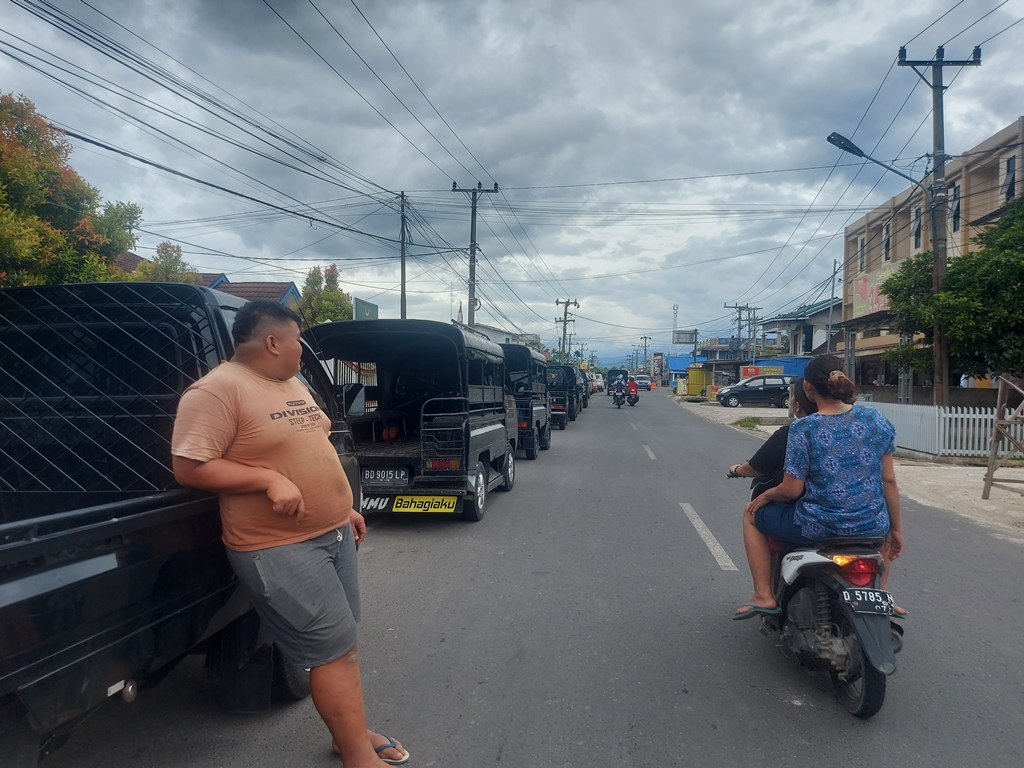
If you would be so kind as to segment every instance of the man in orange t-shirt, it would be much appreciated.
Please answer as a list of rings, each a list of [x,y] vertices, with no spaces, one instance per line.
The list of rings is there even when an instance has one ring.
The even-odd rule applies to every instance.
[[[172,442],[172,464],[177,481],[184,485],[218,493],[224,541],[232,568],[249,591],[255,607],[288,663],[310,669],[310,688],[314,703],[332,734],[334,746],[348,768],[403,764],[410,757],[398,742],[367,729],[358,662],[356,625],[361,611],[355,546],[366,536],[365,520],[353,507],[353,493],[330,437],[330,420],[296,376],[302,356],[298,315],[274,301],[253,301],[238,311],[233,328],[235,355],[188,388],[179,403]]]

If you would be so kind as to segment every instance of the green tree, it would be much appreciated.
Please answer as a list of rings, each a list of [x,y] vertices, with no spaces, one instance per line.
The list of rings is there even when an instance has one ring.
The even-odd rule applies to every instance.
[[[951,261],[936,308],[947,330],[951,353],[961,370],[968,375],[983,376],[993,373],[1024,375],[1024,239],[1024,202],[1018,200],[1009,207],[999,221],[973,240],[980,248]]]
[[[930,351],[921,348],[931,345],[932,327],[937,319],[946,328],[952,367],[969,375],[984,376],[993,373],[1024,374],[1024,302],[1020,298],[1024,293],[1024,202],[1018,200],[1010,206],[998,222],[973,239],[979,249],[951,260],[940,293],[934,294],[932,288],[932,255],[924,253],[907,260],[882,284],[882,290],[888,297],[896,331],[912,335],[922,334],[920,341],[912,347],[900,347],[886,353],[886,359],[898,364],[903,363],[922,370],[930,370]]]
[[[307,327],[328,321],[349,320],[353,319],[353,309],[351,297],[340,289],[339,280],[340,271],[334,263],[323,270],[318,266],[311,269],[307,275],[298,306],[299,313]]]
[[[201,278],[197,271],[184,260],[181,247],[166,241],[157,246],[155,259],[140,263],[132,277],[133,280],[156,282],[170,282],[199,283]]]
[[[130,203],[110,203],[102,207],[100,193],[80,177],[67,163],[72,147],[62,133],[49,125],[27,98],[0,93],[0,286],[104,280],[109,279],[109,267],[115,256],[135,246],[134,231],[141,218],[141,209]]]

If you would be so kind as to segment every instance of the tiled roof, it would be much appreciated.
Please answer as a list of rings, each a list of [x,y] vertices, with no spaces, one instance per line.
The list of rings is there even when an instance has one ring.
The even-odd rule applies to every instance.
[[[291,290],[296,290],[293,282],[226,282],[218,285],[217,289],[225,293],[248,300],[267,300],[281,302]]]
[[[124,252],[115,257],[111,265],[124,272],[133,273],[141,263],[147,260],[131,252]]]
[[[225,276],[221,273],[199,273],[199,284],[208,287],[210,287],[219,280],[226,280]]]

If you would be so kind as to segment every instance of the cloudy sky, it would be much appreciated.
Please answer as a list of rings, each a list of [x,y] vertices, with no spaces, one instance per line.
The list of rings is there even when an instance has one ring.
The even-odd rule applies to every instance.
[[[724,305],[749,305],[767,316],[830,296],[833,261],[842,257],[842,227],[905,187],[900,178],[841,153],[824,140],[833,130],[852,138],[866,151],[918,178],[929,170],[931,92],[910,68],[895,66],[901,44],[911,59],[929,59],[945,44],[947,59],[965,59],[982,43],[983,65],[946,71],[946,154],[963,152],[1024,114],[1024,70],[1019,65],[1024,0],[758,0],[88,0],[0,0],[0,90],[27,95],[52,122],[98,143],[75,138],[72,165],[109,200],[133,200],[145,209],[138,253],[148,257],[161,240],[177,241],[195,268],[243,280],[293,280],[300,288],[310,266],[338,263],[346,291],[379,305],[382,318],[399,316],[399,193],[405,191],[409,207],[408,316],[446,321],[467,304],[471,201],[451,185],[500,190],[479,196],[478,322],[541,334],[548,346],[557,346],[556,299],[579,301],[570,332],[605,364],[616,364],[648,335],[650,348],[669,352],[672,324],[715,337],[735,328],[735,314]]]

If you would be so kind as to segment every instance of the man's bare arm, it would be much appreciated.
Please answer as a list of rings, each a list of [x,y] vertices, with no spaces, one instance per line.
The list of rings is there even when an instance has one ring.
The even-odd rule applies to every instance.
[[[218,493],[253,493],[264,492],[272,502],[274,511],[279,514],[296,516],[298,522],[305,514],[302,496],[297,486],[278,472],[266,468],[252,467],[221,458],[203,462],[174,455],[172,459],[172,467],[176,481],[185,486]]]

